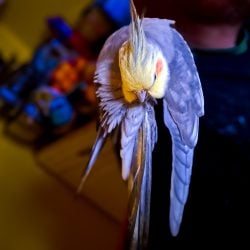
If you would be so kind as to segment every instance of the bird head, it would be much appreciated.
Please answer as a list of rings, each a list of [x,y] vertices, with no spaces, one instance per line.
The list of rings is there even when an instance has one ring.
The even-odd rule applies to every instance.
[[[142,20],[138,16],[133,2],[131,0],[130,5],[131,13],[130,36],[128,40],[123,43],[119,51],[119,64],[122,82],[122,90],[126,101],[130,103],[136,101],[143,103],[149,97],[158,99],[163,97],[165,94],[166,87],[169,77],[169,71],[167,62],[160,49],[157,45],[147,40],[142,25]]]

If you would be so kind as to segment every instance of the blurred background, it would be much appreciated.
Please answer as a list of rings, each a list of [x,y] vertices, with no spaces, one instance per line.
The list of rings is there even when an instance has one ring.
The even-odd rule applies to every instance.
[[[121,239],[127,204],[127,193],[126,184],[122,182],[118,163],[111,142],[107,143],[80,195],[76,197],[75,192],[95,138],[97,111],[93,82],[93,77],[97,56],[106,38],[115,30],[129,23],[129,0],[70,0],[40,0],[36,1],[24,0],[0,0],[0,199],[0,250],[29,250],[75,250],[116,249]]]

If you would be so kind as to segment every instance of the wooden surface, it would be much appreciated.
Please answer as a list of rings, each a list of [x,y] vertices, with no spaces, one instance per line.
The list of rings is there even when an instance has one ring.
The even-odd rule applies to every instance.
[[[100,210],[97,205],[82,196],[81,200],[76,198],[73,191],[65,186],[63,182],[58,181],[58,172],[63,174],[61,178],[70,184],[69,180],[73,180],[75,177],[77,183],[79,177],[77,173],[73,171],[67,171],[62,164],[58,164],[58,169],[52,167],[50,171],[55,173],[55,176],[49,174],[44,167],[36,163],[32,150],[27,145],[19,144],[3,132],[3,121],[0,119],[0,195],[1,199],[0,214],[0,250],[66,250],[117,250],[117,242],[119,241],[122,225]],[[102,187],[108,180],[103,180],[96,186],[94,182],[100,180],[90,178],[85,190],[92,199],[101,202],[101,196],[104,200],[105,195],[113,197],[112,189],[110,193],[107,188]],[[45,149],[36,156],[41,156],[41,160],[46,160],[42,156],[48,155],[49,153],[54,154],[52,144],[50,148]],[[65,151],[59,151],[61,158],[66,159],[70,154],[70,150],[67,145]],[[64,144],[73,146],[75,142],[69,140],[68,144],[66,139]],[[102,170],[98,171],[98,176],[106,175]],[[79,132],[79,138],[82,142],[83,133]],[[56,166],[51,162],[46,167]],[[97,195],[94,191],[94,187],[98,192],[99,200]],[[55,162],[57,157],[52,157]],[[117,173],[116,177],[120,181]],[[114,200],[114,204],[119,203]]]
[[[81,174],[88,160],[89,155],[96,136],[96,122],[91,122],[65,136],[59,140],[45,147],[36,153],[35,157],[40,166],[41,166],[69,187],[75,192],[80,181]],[[109,140],[105,145],[82,190],[81,195],[92,201],[95,204],[102,210],[114,219],[118,221],[124,221],[127,202],[127,189],[126,184],[122,181],[119,164],[112,145],[111,140]]]

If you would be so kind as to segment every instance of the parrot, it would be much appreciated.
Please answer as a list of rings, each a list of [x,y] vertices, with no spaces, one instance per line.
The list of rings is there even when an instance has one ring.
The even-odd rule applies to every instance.
[[[190,47],[183,37],[174,27],[175,21],[167,19],[140,17],[132,0],[130,0],[130,8],[131,20],[129,24],[117,30],[109,36],[101,49],[97,59],[94,80],[98,102],[99,116],[99,125],[88,163],[84,169],[78,189],[80,191],[108,137],[118,134],[117,139],[119,147],[119,154],[121,161],[121,174],[123,179],[127,184],[129,193],[128,204],[128,224],[127,249],[145,249],[147,245],[149,232],[150,202],[152,179],[152,159],[153,148],[157,142],[157,124],[155,116],[155,108],[162,99],[164,125],[169,132],[172,144],[172,151],[168,157],[172,157],[169,217],[169,225],[171,234],[177,237],[181,225],[184,209],[188,196],[192,170],[194,152],[198,139],[200,117],[204,115],[204,98],[200,79]]]

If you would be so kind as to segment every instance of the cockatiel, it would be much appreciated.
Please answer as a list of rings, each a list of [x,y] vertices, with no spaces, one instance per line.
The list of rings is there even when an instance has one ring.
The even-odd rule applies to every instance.
[[[169,220],[171,233],[175,236],[178,234],[182,219],[185,204],[187,200],[192,169],[193,153],[198,139],[199,119],[204,113],[204,102],[202,90],[199,78],[192,54],[187,44],[181,35],[171,26],[174,22],[170,20],[153,18],[139,18],[132,0],[130,1],[131,17],[130,25],[123,27],[111,35],[105,43],[99,55],[96,67],[95,80],[100,111],[100,125],[88,164],[85,169],[79,190],[86,179],[107,137],[115,131],[119,129],[120,139],[120,154],[122,165],[122,178],[128,181],[129,192],[128,249],[143,249],[147,244],[150,210],[151,182],[152,152],[157,141],[157,126],[154,108],[158,99],[162,99],[164,123],[171,135],[172,141],[172,167]]]

